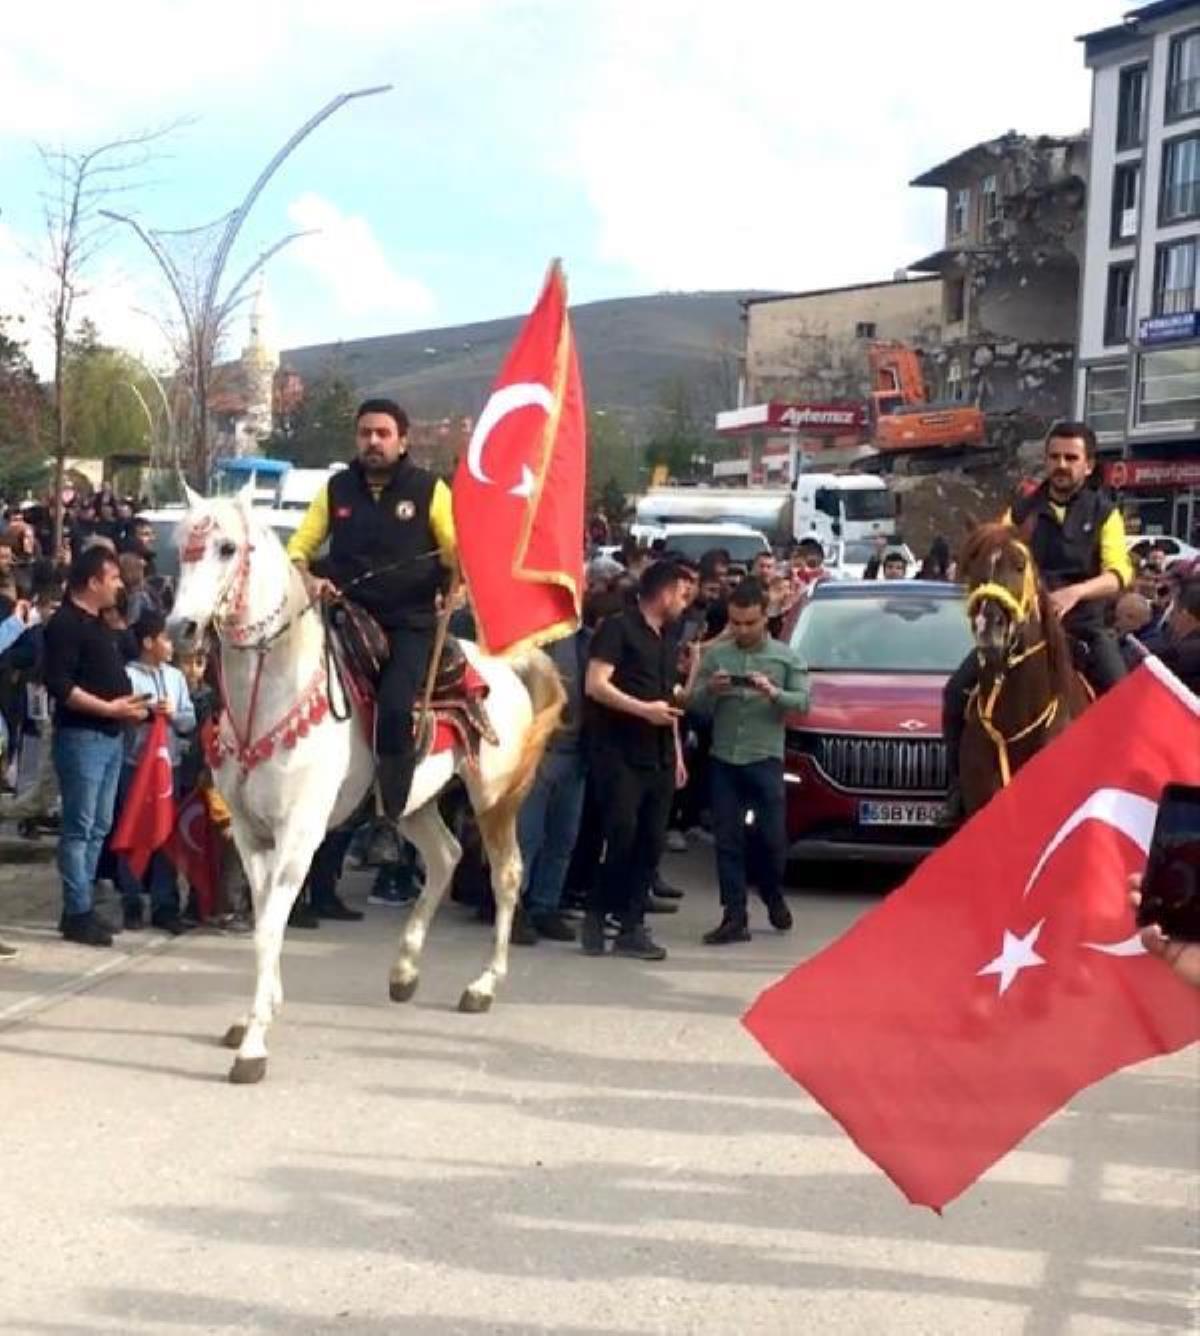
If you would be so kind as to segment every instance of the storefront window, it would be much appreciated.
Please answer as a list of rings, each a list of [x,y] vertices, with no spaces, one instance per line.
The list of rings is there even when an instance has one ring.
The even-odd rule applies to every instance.
[[[1145,353],[1140,358],[1137,412],[1136,416],[1138,425],[1194,421],[1200,418],[1200,345]]]
[[[1119,365],[1104,367],[1091,367],[1087,371],[1084,418],[1099,436],[1122,434],[1126,428],[1128,393],[1128,364],[1123,362]]]

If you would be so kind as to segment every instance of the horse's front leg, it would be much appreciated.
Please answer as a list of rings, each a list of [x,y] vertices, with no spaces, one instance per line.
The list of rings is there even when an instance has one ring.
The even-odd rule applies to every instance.
[[[266,1074],[267,1055],[266,1034],[283,1001],[280,962],[284,935],[289,915],[324,833],[318,821],[301,824],[292,822],[278,834],[276,846],[268,862],[268,873],[262,893],[256,896],[255,952],[256,956],[256,985],[250,1014],[229,1077],[234,1084],[257,1083]]]
[[[273,846],[263,844],[256,839],[250,826],[233,815],[231,826],[234,838],[233,851],[226,855],[239,859],[249,887],[252,913],[256,924],[260,921],[264,909],[274,853]],[[236,1050],[241,1049],[250,1021],[250,1012],[243,1012],[226,1031],[220,1040],[225,1047]],[[226,877],[227,886],[233,877]]]
[[[400,829],[403,835],[411,841],[421,855],[426,871],[425,884],[421,895],[411,911],[402,932],[398,954],[389,976],[389,997],[396,1002],[408,1002],[415,993],[419,982],[420,958],[430,925],[448,888],[461,855],[461,847],[442,819],[435,800],[402,821]]]
[[[493,953],[490,963],[481,975],[468,986],[460,998],[459,1010],[468,1013],[487,1012],[492,1005],[498,984],[507,974],[511,928],[523,876],[522,862],[517,838],[515,814],[507,813],[500,817],[490,817],[486,812],[478,816],[480,831],[489,862],[496,908]]]

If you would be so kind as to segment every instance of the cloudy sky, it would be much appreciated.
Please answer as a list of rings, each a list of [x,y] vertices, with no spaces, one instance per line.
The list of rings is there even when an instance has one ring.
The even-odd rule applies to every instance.
[[[790,0],[595,0],[532,3],[480,0],[53,0],[6,8],[0,67],[0,312],[29,311],[25,328],[38,346],[34,293],[43,177],[35,144],[79,146],[180,118],[149,184],[121,202],[154,227],[183,228],[207,221],[236,204],[262,165],[297,126],[338,92],[389,82],[393,91],[349,105],[316,131],[274,177],[246,224],[232,271],[291,230],[313,230],[268,267],[275,339],[282,347],[502,316],[528,307],[550,256],[564,257],[575,302],[671,289],[762,287],[796,289],[878,279],[935,247],[941,223],[940,193],[907,188],[911,176],[969,144],[1012,128],[1029,133],[1077,131],[1088,123],[1089,83],[1075,35],[1116,21],[1129,6],[1107,0],[1013,0],[988,7],[952,0],[807,5]],[[107,337],[154,355],[164,297],[140,251],[115,236],[94,263],[85,305]]]

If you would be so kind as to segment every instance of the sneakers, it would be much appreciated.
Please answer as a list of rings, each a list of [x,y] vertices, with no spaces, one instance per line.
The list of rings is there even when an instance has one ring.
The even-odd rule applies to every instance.
[[[18,948],[12,946],[0,941],[0,961],[10,960],[14,958],[18,955]]]
[[[769,921],[772,927],[779,931],[783,932],[791,930],[794,922],[792,913],[784,898],[780,896],[768,902],[767,907]]]
[[[586,913],[583,921],[580,936],[581,949],[584,954],[590,956],[601,956],[605,953],[606,947],[605,925],[603,916],[599,914]]]
[[[128,901],[123,905],[122,917],[124,928],[130,931],[138,931],[144,929],[144,914],[143,907],[140,901]]]
[[[510,942],[515,945],[524,946],[532,946],[537,945],[540,939],[540,935],[532,919],[521,905],[517,905],[513,918],[510,936]]]
[[[703,935],[702,942],[706,945],[724,945],[751,941],[751,936],[745,916],[734,917],[726,913],[718,926]]]
[[[401,886],[392,880],[378,879],[367,897],[367,903],[371,905],[395,908],[412,904],[419,896],[419,890],[410,883]]]
[[[676,829],[669,829],[666,836],[666,848],[672,853],[688,853],[689,846],[688,841],[683,832]]]
[[[166,932],[172,936],[179,936],[190,930],[177,909],[161,909],[153,912],[151,916],[151,922],[152,926]]]
[[[679,906],[674,900],[662,898],[652,892],[647,898],[645,912],[651,914],[672,914],[678,912]]]
[[[354,922],[361,921],[365,916],[362,911],[355,910],[346,905],[335,891],[327,898],[318,903],[314,903],[314,909],[319,918],[340,921]]]
[[[560,912],[545,914],[534,914],[533,919],[533,926],[539,936],[548,940],[569,943],[577,941],[575,929],[564,917]]]
[[[676,900],[683,899],[684,891],[665,882],[656,876],[651,887],[651,893],[661,899]]]
[[[320,927],[320,919],[316,912],[308,903],[301,899],[297,899],[290,912],[288,920],[289,926],[304,929],[316,929]]]
[[[614,955],[650,962],[660,962],[667,957],[666,949],[654,942],[649,933],[642,925],[631,930],[622,933],[614,940],[613,949]]]
[[[106,928],[93,911],[89,911],[80,914],[68,915],[63,920],[62,934],[65,940],[79,944],[96,947],[111,947],[113,939],[110,931]]]

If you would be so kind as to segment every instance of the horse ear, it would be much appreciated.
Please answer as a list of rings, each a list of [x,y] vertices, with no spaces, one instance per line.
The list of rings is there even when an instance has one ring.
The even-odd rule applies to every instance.
[[[189,509],[194,509],[204,503],[204,497],[185,482],[184,487],[185,499]]]

